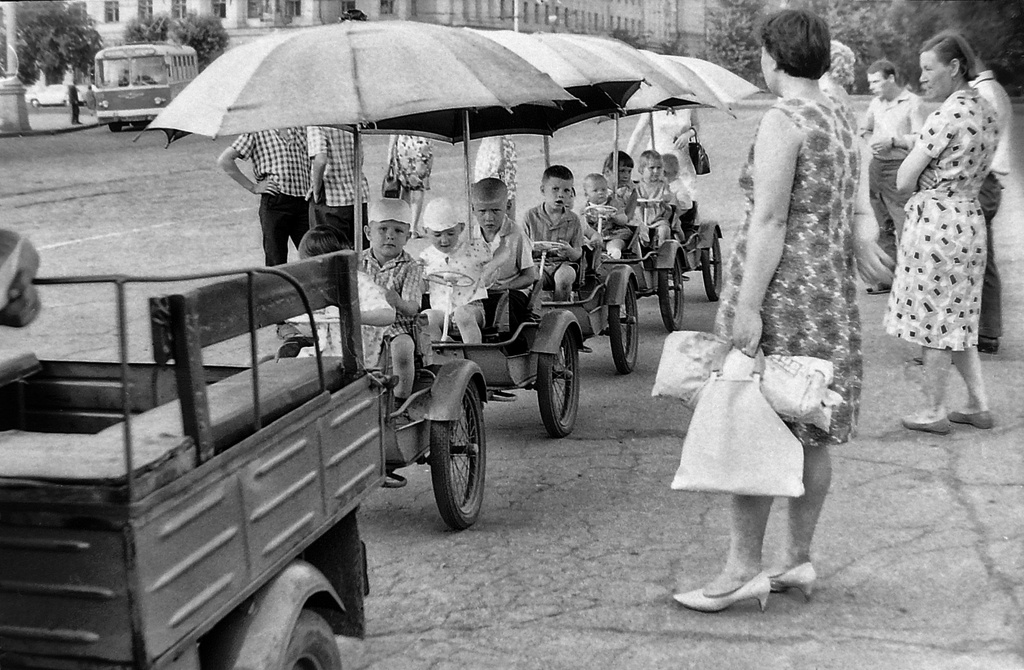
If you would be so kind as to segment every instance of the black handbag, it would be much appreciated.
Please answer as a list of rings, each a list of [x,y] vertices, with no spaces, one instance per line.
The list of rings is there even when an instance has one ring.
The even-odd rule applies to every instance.
[[[688,150],[690,159],[696,175],[702,175],[709,174],[711,171],[709,159],[703,147],[697,139],[696,132],[688,144]]]

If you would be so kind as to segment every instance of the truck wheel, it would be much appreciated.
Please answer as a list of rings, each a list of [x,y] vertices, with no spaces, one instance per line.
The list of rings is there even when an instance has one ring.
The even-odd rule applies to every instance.
[[[705,291],[709,301],[718,302],[722,284],[722,262],[720,240],[716,229],[710,249],[701,249],[700,254],[701,269]]]
[[[324,618],[312,610],[303,610],[294,626],[281,670],[342,670],[342,663],[339,649],[332,630]]]
[[[608,307],[608,331],[610,338],[611,351],[616,369],[620,374],[629,374],[635,368],[638,354],[638,319],[637,300],[634,285],[628,283],[624,301],[622,305],[612,305]]]
[[[578,349],[572,334],[568,330],[562,334],[558,354],[543,354],[539,356],[536,387],[540,412],[547,432],[551,437],[561,438],[570,434],[574,427],[578,409],[579,398]]]
[[[658,271],[658,294],[660,310],[664,326],[669,333],[682,329],[685,296],[683,286],[683,259],[681,252],[676,254],[672,269],[663,269]]]
[[[434,421],[431,425],[429,464],[435,500],[442,518],[449,527],[455,530],[464,530],[475,522],[482,506],[484,487],[486,442],[481,404],[475,386],[469,384],[463,393],[461,415],[457,421]]]

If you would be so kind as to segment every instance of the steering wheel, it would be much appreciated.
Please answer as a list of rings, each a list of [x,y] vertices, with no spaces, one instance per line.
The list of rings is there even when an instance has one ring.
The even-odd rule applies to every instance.
[[[659,203],[664,202],[660,199],[656,198],[638,198],[637,203],[646,206],[644,207],[649,207]]]
[[[608,205],[591,204],[586,206],[584,210],[584,214],[593,214],[599,217],[608,217],[616,213],[617,209],[615,207]]]
[[[476,284],[477,280],[461,272],[450,270],[430,273],[424,276],[425,280],[431,283],[444,285],[450,287],[467,288]]]
[[[561,251],[571,249],[570,245],[559,241],[533,241],[533,247],[535,251],[544,252]]]

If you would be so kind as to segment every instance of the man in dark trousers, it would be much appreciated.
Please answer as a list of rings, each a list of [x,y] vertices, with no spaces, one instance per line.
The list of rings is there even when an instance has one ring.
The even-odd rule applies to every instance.
[[[68,100],[71,110],[71,125],[80,125],[81,123],[79,119],[80,107],[80,102],[77,88],[74,83],[68,84]]]

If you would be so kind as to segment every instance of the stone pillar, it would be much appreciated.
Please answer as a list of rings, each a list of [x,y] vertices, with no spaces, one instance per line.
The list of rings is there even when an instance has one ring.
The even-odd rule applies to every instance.
[[[16,2],[3,4],[3,11],[5,19],[7,44],[10,48],[5,56],[5,64],[6,74],[0,76],[0,131],[24,131],[30,129],[27,107],[24,96],[25,90],[17,76],[16,59],[9,56],[13,52],[17,43],[16,24]]]

